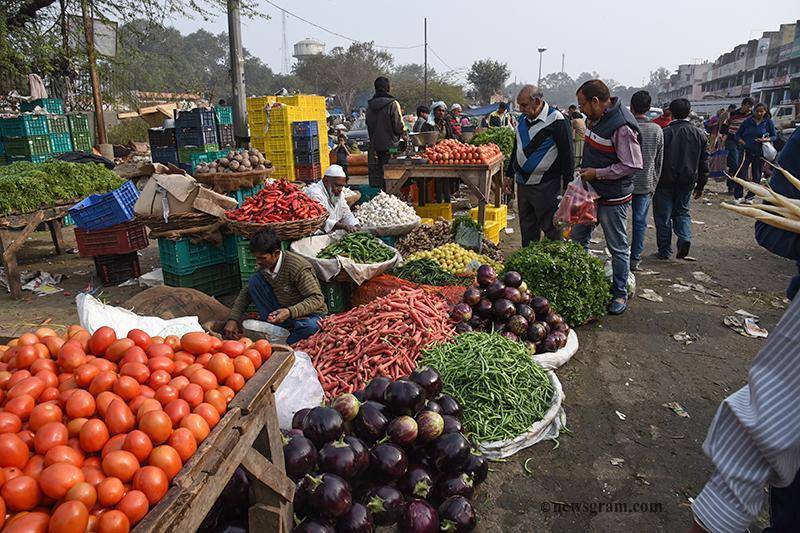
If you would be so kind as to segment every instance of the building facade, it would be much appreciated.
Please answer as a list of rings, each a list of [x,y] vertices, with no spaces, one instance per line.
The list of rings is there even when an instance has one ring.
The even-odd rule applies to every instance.
[[[682,96],[691,100],[737,99],[749,96],[772,107],[782,102],[800,99],[800,20],[793,23],[784,24],[776,31],[764,32],[761,38],[751,40],[718,57],[714,62],[680,65],[677,72],[661,85],[658,95],[658,102],[665,102]]]

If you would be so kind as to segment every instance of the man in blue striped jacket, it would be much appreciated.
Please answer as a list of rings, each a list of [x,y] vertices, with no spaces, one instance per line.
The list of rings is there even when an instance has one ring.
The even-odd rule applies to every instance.
[[[506,188],[510,190],[512,177],[517,187],[518,209],[523,247],[531,242],[540,240],[542,232],[550,240],[561,240],[560,231],[553,225],[553,218],[558,206],[558,198],[566,184],[572,180],[574,164],[570,124],[559,111],[549,106],[537,86],[525,85],[518,94],[517,100],[521,113],[516,129],[516,139],[506,173]]]

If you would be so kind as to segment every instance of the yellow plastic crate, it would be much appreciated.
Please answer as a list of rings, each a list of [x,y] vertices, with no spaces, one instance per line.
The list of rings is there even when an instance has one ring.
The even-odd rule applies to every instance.
[[[453,220],[452,203],[429,203],[424,206],[415,206],[415,210],[418,216],[422,218],[431,218],[435,220],[441,217],[447,220]]]
[[[421,218],[420,224],[430,225],[434,224],[434,219],[432,218]]]
[[[264,108],[273,105],[278,99],[274,96],[264,96],[260,97],[250,97],[246,99],[246,107],[249,113],[252,110],[259,110],[263,111]]]
[[[499,223],[495,221],[487,221],[484,225],[484,236],[489,240],[495,244],[499,244],[500,240],[500,231],[501,229]]]
[[[507,220],[508,206],[504,204],[497,208],[493,206],[487,205],[485,209],[485,223],[496,222],[499,224],[499,230],[504,230],[507,226]],[[470,217],[477,222],[478,219],[478,207],[470,209]]]
[[[312,109],[318,109],[321,107],[324,111],[325,107],[325,98],[317,95],[297,94],[299,95],[282,96],[277,97],[277,101],[290,106],[294,106]]]

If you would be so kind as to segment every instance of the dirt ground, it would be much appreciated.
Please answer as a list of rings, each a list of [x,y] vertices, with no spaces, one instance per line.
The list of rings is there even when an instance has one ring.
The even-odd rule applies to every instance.
[[[694,262],[644,260],[643,268],[658,273],[637,276],[637,294],[625,316],[606,318],[577,330],[581,346],[576,356],[557,372],[566,396],[565,407],[569,432],[556,443],[545,442],[523,451],[503,463],[492,463],[490,477],[475,497],[479,515],[479,532],[683,531],[691,522],[689,499],[696,496],[712,470],[701,449],[709,423],[720,401],[745,383],[748,365],[765,341],[743,337],[723,325],[723,317],[742,308],[761,317],[761,325],[772,332],[786,305],[782,294],[793,272],[793,264],[761,249],[753,239],[753,224],[717,207],[725,197],[714,184],[701,202],[693,202]],[[7,293],[0,294],[0,337],[15,335],[52,317],[52,324],[65,325],[78,322],[73,298],[79,291],[100,286],[93,277],[93,261],[75,255],[53,256],[45,233],[37,233],[19,259],[24,268],[64,274],[63,293],[40,298],[27,293],[22,301],[12,301]],[[669,286],[681,279],[697,283],[692,272],[705,272],[715,281],[700,283],[722,295],[718,297],[693,292],[677,293]],[[99,298],[117,305],[141,289],[135,287],[99,289]],[[157,248],[153,245],[141,255],[142,272],[149,272],[158,262]],[[639,297],[642,288],[652,289],[665,299],[659,304]],[[673,334],[684,331],[698,338],[687,346],[672,339]],[[677,401],[691,416],[682,418],[662,404]],[[519,247],[519,232],[503,235],[505,248]],[[655,252],[653,229],[648,232],[645,255]],[[766,525],[764,513],[753,532]],[[74,243],[72,231],[66,230],[67,243]],[[602,242],[590,247],[602,251]]]

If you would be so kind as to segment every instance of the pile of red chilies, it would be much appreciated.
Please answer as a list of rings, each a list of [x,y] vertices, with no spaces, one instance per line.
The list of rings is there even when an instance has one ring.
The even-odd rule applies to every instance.
[[[230,220],[260,224],[286,222],[319,217],[326,212],[325,208],[318,202],[308,197],[300,188],[285,180],[278,180],[273,183],[266,184],[264,188],[255,195],[245,200],[239,208],[225,212]]]
[[[381,375],[394,379],[410,374],[415,367],[421,349],[432,343],[446,340],[455,334],[448,316],[448,305],[442,298],[420,289],[400,289],[385,296],[341,314],[331,315],[322,320],[320,332],[294,345],[294,349],[308,353],[317,371],[327,399],[363,388],[373,377]]]

